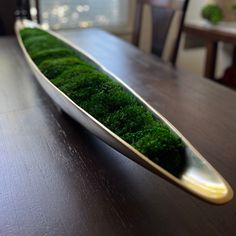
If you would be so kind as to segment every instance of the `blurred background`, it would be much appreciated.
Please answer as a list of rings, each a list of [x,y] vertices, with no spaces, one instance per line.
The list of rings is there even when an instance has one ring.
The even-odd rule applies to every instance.
[[[135,9],[135,0],[37,0],[30,0],[29,3],[30,14],[33,20],[35,21],[39,20],[42,25],[45,29],[60,30],[78,30],[82,28],[93,27],[100,27],[130,42],[133,29]],[[206,50],[203,44],[199,47],[185,48],[186,40],[184,32],[182,35],[177,64],[178,67],[183,68],[197,75],[203,76]],[[223,7],[225,16],[225,20],[235,21],[235,15],[227,10],[229,5],[233,4],[235,0],[229,0],[225,1],[219,0],[190,0],[185,19],[185,23],[201,19],[201,9],[205,4],[215,2]],[[12,0],[0,1],[0,35],[9,35],[14,34],[14,29],[15,13],[20,1]],[[216,78],[222,76],[226,68],[230,65],[232,56],[232,45],[228,45],[224,43],[220,43],[217,57]],[[151,32],[151,19],[149,6],[144,9],[143,25],[141,35],[140,48],[146,52],[150,52]]]

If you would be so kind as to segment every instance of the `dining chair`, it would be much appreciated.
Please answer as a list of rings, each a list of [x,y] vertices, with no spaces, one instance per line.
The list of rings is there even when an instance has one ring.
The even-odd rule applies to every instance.
[[[31,20],[32,18],[31,19],[30,8],[30,1],[28,0],[16,0],[16,6],[15,17],[18,18],[25,18]]]
[[[177,58],[178,50],[180,42],[181,34],[188,4],[190,0],[136,0],[136,9],[135,16],[134,29],[132,38],[132,42],[135,46],[139,46],[141,32],[141,28],[143,17],[143,13],[144,5],[148,5],[151,7],[152,29],[151,52],[161,58],[163,58],[164,49],[167,47],[167,41],[169,42],[170,49],[166,60],[175,66]],[[173,28],[175,32],[173,33],[171,32],[170,28]],[[171,42],[167,40],[169,35],[170,36]],[[175,27],[171,27],[173,23]]]
[[[27,0],[16,0],[16,6],[15,17],[18,18],[25,18],[31,20],[33,18],[31,14],[31,7],[35,8],[36,12],[36,20],[39,25],[41,22],[40,13],[40,6],[39,8],[40,3],[38,2],[41,0],[33,0],[35,1]]]

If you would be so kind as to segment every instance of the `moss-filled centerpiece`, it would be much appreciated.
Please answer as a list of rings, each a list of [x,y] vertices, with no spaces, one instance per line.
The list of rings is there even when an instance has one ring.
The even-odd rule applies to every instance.
[[[96,135],[125,155],[157,174],[162,176],[190,192],[210,202],[221,203],[228,201],[232,196],[232,190],[224,180],[214,169],[167,120],[152,108],[130,88],[104,68],[90,56],[84,52],[54,33],[42,30],[31,22],[23,20],[16,23],[16,30],[19,42],[31,67],[33,70],[39,82],[56,103],[60,105],[64,111],[82,124]],[[224,184],[226,192],[215,195],[214,190],[206,186],[208,179],[215,179]],[[195,178],[196,171],[205,178]]]
[[[137,99],[133,94],[128,91],[120,84],[90,64],[86,60],[82,59],[80,54],[67,45],[48,33],[40,29],[34,28],[25,28],[19,31],[24,44],[32,59],[46,77],[58,88],[78,105],[109,129],[150,159],[167,170],[176,175],[180,174],[186,164],[184,146],[180,138],[174,133],[162,122],[154,117]]]

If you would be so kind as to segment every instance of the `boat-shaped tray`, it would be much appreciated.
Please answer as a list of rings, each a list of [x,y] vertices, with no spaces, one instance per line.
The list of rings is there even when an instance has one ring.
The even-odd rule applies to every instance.
[[[24,20],[17,20],[15,24],[15,29],[18,41],[27,61],[39,83],[47,93],[54,101],[58,105],[69,115],[98,137],[111,146],[129,158],[168,181],[197,197],[208,202],[216,204],[223,204],[231,200],[233,196],[233,190],[227,182],[206,160],[190,143],[169,121],[153,108],[119,78],[109,71],[90,55],[82,49],[68,41],[54,32],[47,31],[83,55],[84,59],[93,65],[99,70],[106,74],[111,78],[119,82],[125,89],[129,91],[158,119],[165,123],[174,133],[180,137],[185,146],[185,152],[187,164],[183,172],[177,176],[172,174],[160,166],[156,164],[119,137],[107,128],[75,103],[48,80],[32,60],[25,48],[19,33],[20,30],[26,27],[37,28],[41,27],[32,21],[22,19]]]

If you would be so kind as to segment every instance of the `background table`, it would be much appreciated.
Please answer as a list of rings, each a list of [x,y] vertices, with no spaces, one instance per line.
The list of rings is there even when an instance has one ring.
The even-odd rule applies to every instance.
[[[205,235],[209,236],[236,235],[236,199],[224,206],[214,206],[198,200],[155,175],[118,153],[88,132],[59,110],[38,84],[24,59],[15,38],[0,38],[0,45],[0,161],[0,235],[97,235],[189,235]],[[78,32],[67,32],[63,34],[89,52],[105,66],[125,81],[173,123],[191,142],[223,175],[236,190],[236,124],[236,93],[211,81],[196,77],[181,71],[175,71],[152,56],[144,53],[130,45],[104,32],[96,30],[86,30]]]
[[[190,22],[184,26],[184,31],[189,34],[196,36],[202,39],[206,42],[206,46],[207,52],[205,66],[204,76],[211,79],[215,79],[215,69],[216,65],[217,55],[218,42],[223,42],[228,43],[234,45],[232,63],[236,65],[236,23],[234,22],[222,22],[218,24],[220,25],[213,25],[204,21],[194,21]]]

